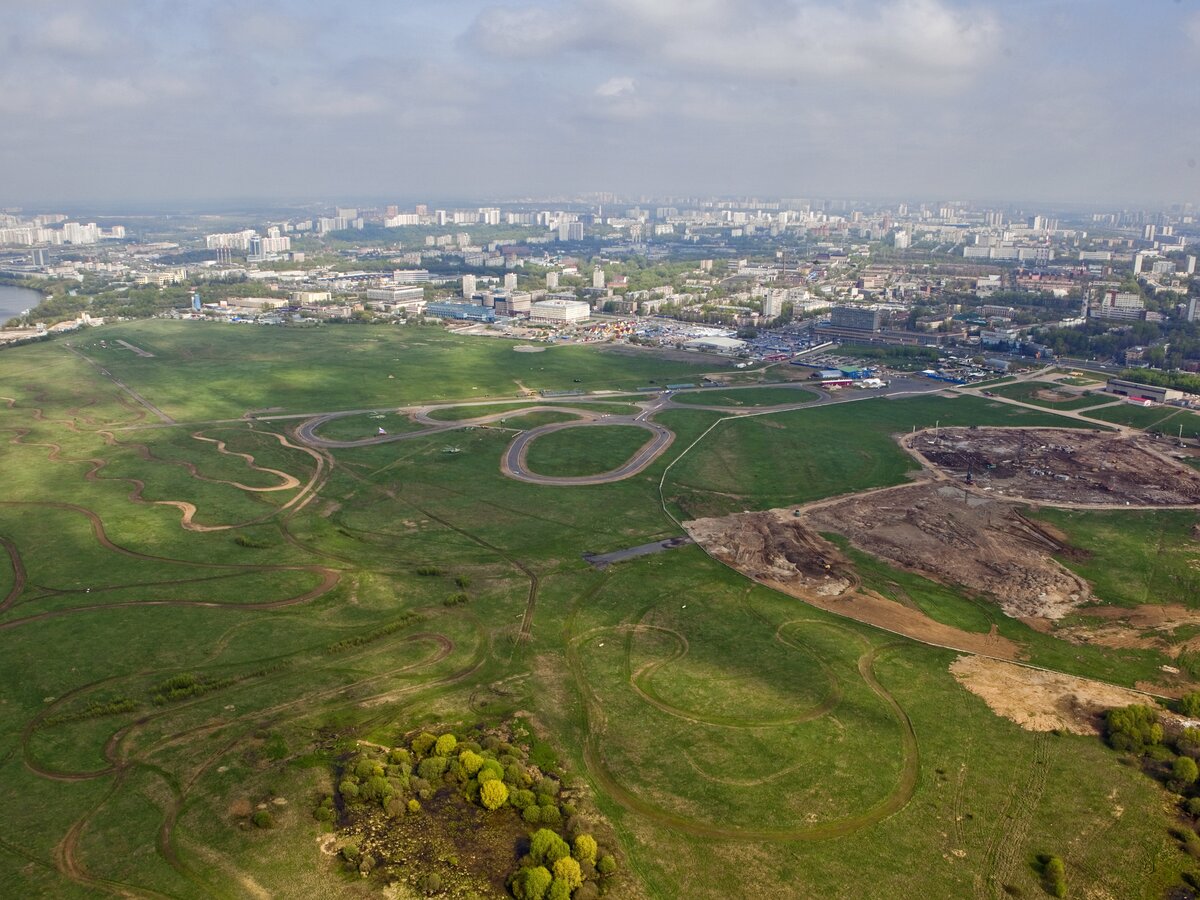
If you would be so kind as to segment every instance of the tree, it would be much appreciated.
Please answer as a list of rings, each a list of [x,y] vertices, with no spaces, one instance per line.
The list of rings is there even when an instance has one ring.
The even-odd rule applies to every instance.
[[[564,840],[556,833],[550,829],[542,828],[533,834],[531,839],[530,854],[536,862],[552,865],[558,860],[570,856],[570,849]]]
[[[1180,707],[1183,714],[1192,719],[1200,718],[1200,692],[1190,692],[1182,697],[1180,701]]]
[[[597,865],[597,870],[600,875],[605,876],[610,876],[616,872],[617,866],[615,858],[610,854],[605,854],[599,858]]]
[[[570,900],[571,893],[570,889],[565,882],[559,879],[554,879],[551,884],[550,889],[547,895],[547,900]]]
[[[554,880],[566,882],[570,890],[574,890],[582,885],[583,879],[579,862],[569,856],[556,860],[553,864],[553,870]]]
[[[587,863],[595,865],[598,847],[596,841],[590,834],[579,834],[574,841],[574,857],[582,863]]]
[[[492,780],[481,785],[480,798],[483,805],[490,810],[495,810],[502,806],[508,800],[508,789],[502,781]]]
[[[552,883],[552,876],[548,869],[542,866],[523,869],[516,875],[511,885],[514,896],[521,900],[543,900]]]
[[[1184,786],[1193,784],[1200,775],[1200,769],[1192,758],[1185,756],[1177,757],[1172,766],[1172,780]]]
[[[434,750],[435,754],[439,756],[447,756],[454,750],[457,744],[457,740],[453,734],[445,734],[437,738]]]

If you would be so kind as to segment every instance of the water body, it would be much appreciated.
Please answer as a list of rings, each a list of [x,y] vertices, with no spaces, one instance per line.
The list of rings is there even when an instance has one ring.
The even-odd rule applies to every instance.
[[[24,288],[0,284],[0,326],[11,318],[19,315],[26,309],[32,309],[43,299],[43,295],[36,291]]]

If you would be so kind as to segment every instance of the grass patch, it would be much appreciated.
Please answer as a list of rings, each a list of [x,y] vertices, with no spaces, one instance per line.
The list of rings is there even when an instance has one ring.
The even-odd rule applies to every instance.
[[[530,470],[538,474],[550,476],[575,476],[596,474],[616,469],[632,456],[653,437],[650,432],[640,427],[623,425],[605,425],[563,429],[539,437],[527,446],[526,461]]]

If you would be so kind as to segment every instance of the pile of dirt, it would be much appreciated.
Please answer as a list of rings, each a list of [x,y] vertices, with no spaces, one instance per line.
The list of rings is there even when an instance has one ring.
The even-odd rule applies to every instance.
[[[951,664],[950,671],[963,686],[984,700],[992,711],[1031,731],[1048,731],[1063,730],[1078,734],[1099,734],[1102,714],[1108,709],[1135,704],[1153,704],[1152,698],[1130,690],[1083,678],[1033,669],[998,660],[974,656],[961,656]]]
[[[803,521],[819,532],[836,532],[846,537],[857,548],[907,570],[993,598],[1008,616],[1059,619],[1093,598],[1088,583],[1055,560],[1050,554],[1064,549],[1060,536],[1021,515],[1012,504],[981,497],[944,483],[926,483],[864,494],[801,511]]]
[[[1047,389],[1041,389],[1034,392],[1033,398],[1047,402],[1057,403],[1070,401],[1082,395],[1066,392]]]
[[[1200,473],[1168,456],[1154,439],[1145,435],[1127,436],[1076,429],[1022,428],[945,428],[922,431],[905,437],[901,444],[932,469],[969,481],[975,489],[1015,499],[1042,501],[1061,506],[1183,506],[1200,504]]]
[[[720,518],[699,519],[685,524],[693,539],[718,559],[758,580],[787,581],[821,596],[834,597],[844,594],[857,584],[849,563],[836,547],[796,519],[780,517],[774,510]]]

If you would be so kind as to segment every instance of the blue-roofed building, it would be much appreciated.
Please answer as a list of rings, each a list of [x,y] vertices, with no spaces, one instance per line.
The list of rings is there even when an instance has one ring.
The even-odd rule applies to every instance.
[[[495,322],[495,310],[485,306],[468,303],[452,301],[429,302],[424,310],[426,315],[449,319],[482,322]]]

